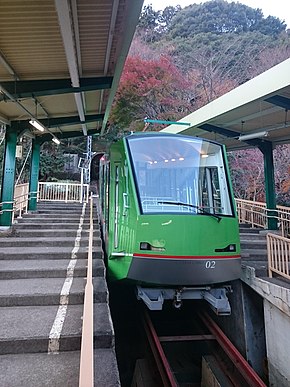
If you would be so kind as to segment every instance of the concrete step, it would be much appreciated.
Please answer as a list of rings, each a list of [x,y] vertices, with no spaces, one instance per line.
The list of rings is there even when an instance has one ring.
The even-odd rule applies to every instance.
[[[6,247],[0,249],[0,260],[28,260],[35,259],[33,260],[42,259],[71,259],[73,247],[69,246],[55,247],[49,246],[47,247],[29,247],[25,248],[21,247],[16,247],[12,248]],[[86,259],[88,254],[88,247],[80,247],[75,256],[79,259]],[[93,246],[93,258],[103,258],[103,252],[101,246]]]
[[[40,387],[44,386],[63,387],[74,387],[78,386],[80,359],[80,351],[67,351],[56,354],[46,353],[25,353],[0,355],[0,369],[1,377],[0,386],[3,387]]]
[[[23,229],[52,229],[57,228],[68,229],[72,229],[77,230],[79,227],[79,223],[68,223],[62,222],[56,223],[46,222],[38,223],[30,222],[26,222],[24,223],[18,223],[14,226],[18,229],[16,230]],[[86,222],[82,224],[82,229],[87,229],[89,228],[89,224],[90,223]]]
[[[61,352],[56,355],[45,353],[33,353],[10,355],[0,355],[0,368],[1,380],[0,385],[4,387],[42,387],[46,386],[57,387],[74,387],[79,385],[79,375],[80,351],[68,351]],[[114,349],[107,348],[105,349],[95,349],[94,356],[95,386],[102,387],[116,387],[120,386],[116,357]]]
[[[264,229],[258,228],[242,227],[240,225],[239,230],[241,234],[246,233],[260,234],[259,233],[260,231]]]
[[[265,235],[258,233],[244,233],[240,234],[240,240],[263,240],[265,244],[266,242],[266,235]]]
[[[27,223],[72,223],[79,224],[79,218],[71,218],[69,215],[63,216],[56,214],[55,217],[48,217],[48,219],[45,215],[38,217],[28,218],[22,217],[24,218],[17,218],[16,222],[14,222],[18,224]],[[85,222],[88,223],[88,219],[89,218],[85,219]]]
[[[51,305],[49,306],[34,306],[0,307],[0,355],[6,354],[33,353],[41,352],[47,353],[49,341],[49,334],[53,325],[58,309],[58,305]],[[62,328],[59,347],[60,351],[73,351],[80,350],[82,323],[83,305],[68,305],[65,320]],[[107,303],[94,303],[94,348],[112,348],[114,344],[114,333]]]
[[[252,249],[254,250],[248,249],[242,249],[241,251],[241,255],[242,259],[249,260],[260,260],[267,261],[267,250],[265,249]]]
[[[86,204],[86,207],[89,207],[89,203],[78,203],[80,202],[70,203],[60,202],[54,201],[56,202],[48,201],[39,201],[37,204],[37,209],[57,209],[62,210],[79,209],[81,210],[82,209],[84,204]]]
[[[65,228],[60,229],[57,227],[53,228],[55,229],[32,229],[18,228],[13,230],[12,237],[15,236],[19,238],[29,238],[29,237],[33,238],[54,237],[76,237],[77,229],[63,229]],[[83,229],[81,234],[83,239],[88,237],[89,229],[88,228],[84,229]],[[100,232],[98,229],[94,231],[94,236],[100,237]]]
[[[59,305],[60,301],[60,296],[61,290],[64,284],[65,278],[35,278],[31,279],[17,279],[1,280],[0,285],[0,307],[29,306]],[[70,289],[69,300],[70,304],[82,304],[85,284],[84,278],[74,278]]]
[[[66,279],[64,278],[30,278],[26,279],[16,279],[0,280],[0,307],[31,306],[40,306],[59,305],[60,301],[60,295]],[[70,305],[83,304],[84,296],[84,290],[86,282],[86,278],[74,278],[72,282],[68,297]],[[108,292],[106,283],[104,277],[96,277],[94,280],[94,299],[101,303],[107,301]]]
[[[0,248],[7,247],[13,248],[16,247],[30,247],[43,246],[41,247],[48,246],[74,246],[76,238],[75,236],[65,237],[55,236],[57,237],[49,237],[45,236],[41,238],[37,237],[21,237],[23,238],[16,237],[12,237],[0,238]],[[89,234],[87,233],[86,235],[81,237],[80,246],[84,247],[88,247],[88,240]],[[101,240],[100,236],[95,236],[93,240],[93,246],[101,246]]]
[[[251,240],[241,240],[241,248],[242,250],[247,249],[255,249],[253,250],[260,249],[267,249],[266,240],[253,239]]]
[[[63,211],[64,212],[47,211],[47,213],[45,213],[45,210],[40,211],[29,212],[25,214],[21,215],[24,217],[22,218],[28,219],[36,217],[43,217],[50,218],[50,217],[54,218],[56,215],[57,214],[61,216],[66,216],[66,215],[70,217],[79,219],[81,215],[81,212],[77,213],[75,211],[67,212],[67,213]],[[85,216],[88,217],[89,217],[89,213],[87,210]]]
[[[22,260],[4,260],[0,261],[0,280],[36,278],[65,278],[67,273],[67,269],[70,259],[66,259],[32,260],[34,259],[28,260],[24,259]],[[76,265],[74,269],[74,277],[86,277],[87,273],[87,259],[77,259]],[[93,277],[105,276],[105,267],[103,259],[93,259]]]
[[[29,353],[42,352],[48,352],[49,334],[53,325],[58,309],[58,305],[52,305],[48,306],[28,306],[6,307],[0,307],[0,354],[15,354],[29,352]],[[66,350],[71,351],[80,350],[80,341],[82,326],[82,317],[83,305],[68,305],[65,321],[62,329],[62,333],[60,341],[60,351]]]
[[[11,236],[0,239],[0,386],[11,387],[65,386],[70,387],[78,385],[83,306],[84,293],[87,264],[89,228],[87,219],[81,233],[80,247],[76,255],[76,264],[68,298],[68,306],[60,295],[64,286],[68,287],[69,282],[66,278],[69,263],[74,256],[73,251],[79,223],[79,217],[74,217],[77,211],[81,214],[81,206],[74,206],[69,215],[62,210],[57,213],[53,210],[45,220],[39,212],[31,217],[30,214],[15,225]],[[105,268],[98,224],[95,222],[93,254],[94,320],[94,344],[95,386],[120,386],[116,357],[114,349],[115,338],[108,303],[108,291],[105,279]],[[59,353],[48,355],[49,337],[57,312],[67,308],[60,337]]]

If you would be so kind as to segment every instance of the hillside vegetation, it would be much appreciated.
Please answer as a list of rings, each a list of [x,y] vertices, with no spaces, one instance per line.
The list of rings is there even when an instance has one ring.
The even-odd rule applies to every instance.
[[[237,2],[229,3],[223,0],[214,0],[199,4],[193,4],[183,9],[179,6],[156,11],[150,5],[143,8],[139,23],[123,73],[110,118],[110,133],[116,135],[125,131],[160,130],[162,125],[152,125],[148,128],[144,128],[144,118],[175,121],[196,110],[234,88],[290,57],[290,32],[283,21],[273,16],[265,17],[260,9],[254,9]],[[255,149],[244,152],[234,152],[229,155],[233,182],[236,196],[244,199],[265,200],[264,186],[263,157],[259,150]],[[276,166],[276,182],[279,204],[290,204],[289,186],[290,154],[288,145],[277,148],[274,155]]]

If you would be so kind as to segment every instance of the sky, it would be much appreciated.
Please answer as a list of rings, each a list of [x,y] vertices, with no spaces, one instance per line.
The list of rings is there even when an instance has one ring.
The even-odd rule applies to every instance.
[[[290,0],[239,0],[240,3],[244,4],[253,8],[260,8],[266,18],[269,15],[277,17],[282,20],[284,20],[289,29],[290,27]],[[207,0],[163,0],[162,2],[159,0],[144,0],[144,5],[152,4],[153,9],[158,10],[164,9],[167,6],[174,6],[179,5],[183,8],[191,4],[195,3],[199,4],[204,2]],[[232,0],[228,0],[226,1],[232,2]]]

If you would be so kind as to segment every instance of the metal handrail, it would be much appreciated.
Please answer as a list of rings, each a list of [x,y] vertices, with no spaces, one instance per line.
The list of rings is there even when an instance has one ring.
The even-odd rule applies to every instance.
[[[38,182],[38,192],[39,190],[38,200],[49,201],[54,201],[75,202],[80,202],[80,203],[84,202],[88,203],[89,199],[89,184],[73,183],[49,182]]]
[[[81,348],[80,365],[79,387],[94,387],[94,372],[93,339],[93,294],[92,271],[92,257],[93,235],[93,195],[90,198],[90,220],[89,243],[88,259],[87,276],[87,280],[85,288],[84,305],[83,319],[82,336]]]
[[[270,232],[267,235],[267,245],[268,267],[268,274],[271,279],[273,273],[277,274],[290,281],[290,237],[290,207],[279,206],[275,209],[270,209],[266,208],[266,203],[249,201],[249,200],[236,199],[238,214],[240,223],[249,223],[252,227],[256,226],[259,227],[266,228],[268,219],[276,219],[281,236]]]
[[[290,239],[282,237],[276,234],[268,233],[267,236],[267,243],[268,263],[268,267],[269,277],[272,278],[274,273],[275,273],[289,280],[290,280],[290,272],[289,274],[290,269],[289,264],[290,266],[290,258],[289,254],[290,252]]]
[[[37,196],[38,192],[37,191],[33,192],[34,191],[28,192],[28,183],[16,185],[14,191],[16,194],[13,201],[5,201],[1,203],[0,202],[1,211],[0,209],[0,214],[3,214],[5,212],[12,212],[12,219],[11,221],[13,225],[13,223],[16,215],[18,212],[18,218],[22,218],[22,215],[23,211],[28,212],[28,205],[29,201],[33,198],[33,195]],[[11,208],[2,209],[4,208],[2,208],[5,204],[9,205],[10,203],[11,207]],[[24,193],[16,195],[18,190],[21,188],[22,192],[25,191]]]
[[[283,237],[288,237],[290,234],[290,208],[288,207],[278,205],[276,209],[270,209],[266,207],[266,203],[260,202],[256,202],[248,200],[240,199],[236,199],[237,209],[240,223],[246,223],[251,224],[252,227],[257,226],[255,227],[267,228],[268,219],[276,219],[277,221],[278,227]]]

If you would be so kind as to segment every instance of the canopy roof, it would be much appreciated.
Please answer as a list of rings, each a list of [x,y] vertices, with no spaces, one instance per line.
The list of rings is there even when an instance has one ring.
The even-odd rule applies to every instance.
[[[17,128],[21,131],[29,130],[35,135],[43,135],[50,133],[60,138],[97,133],[104,130],[123,67],[144,0],[42,0],[1,0],[0,5],[0,122]],[[42,133],[33,128],[29,123],[29,119],[36,119],[46,127],[46,131]]]
[[[205,106],[181,119],[179,122],[188,123],[188,125],[182,125],[174,124],[167,127],[162,131],[173,133],[179,133],[201,137],[208,139],[215,140],[226,145],[228,150],[234,150],[246,148],[250,146],[257,146],[263,142],[270,142],[274,145],[290,142],[290,102],[290,58],[215,100]],[[245,135],[252,135],[247,139],[241,139]]]

